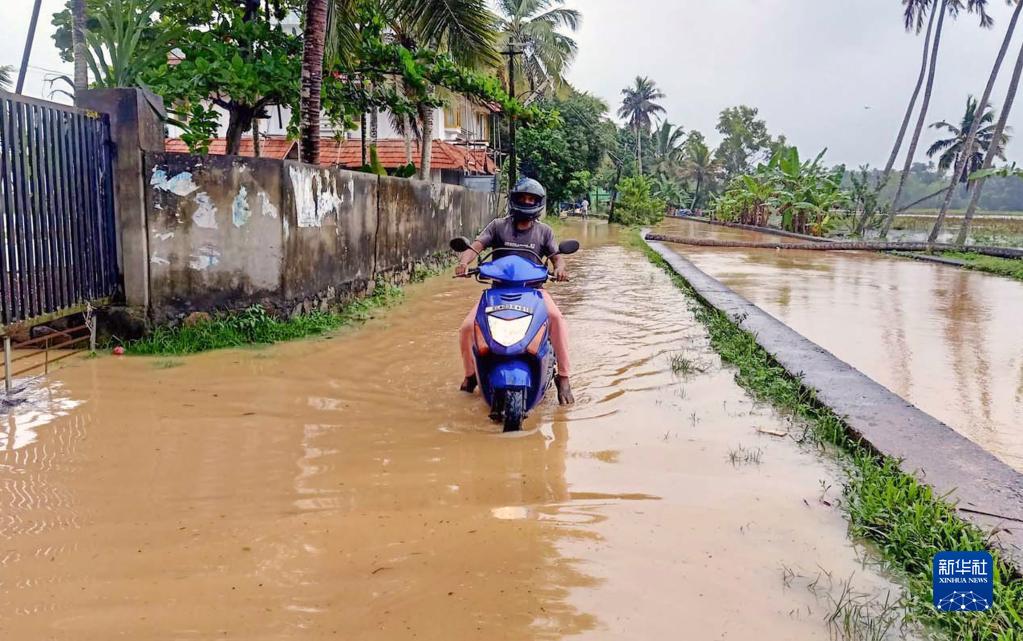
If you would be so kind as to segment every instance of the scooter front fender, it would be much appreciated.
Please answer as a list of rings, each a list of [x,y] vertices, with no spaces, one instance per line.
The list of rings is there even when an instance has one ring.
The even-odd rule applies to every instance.
[[[514,359],[500,361],[494,365],[488,376],[489,385],[491,390],[500,390],[512,388],[523,388],[527,390],[533,390],[533,375],[530,365],[523,360]]]

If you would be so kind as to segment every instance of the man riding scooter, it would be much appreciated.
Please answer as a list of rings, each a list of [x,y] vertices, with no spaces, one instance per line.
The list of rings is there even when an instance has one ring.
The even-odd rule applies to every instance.
[[[568,276],[564,257],[560,255],[551,227],[538,221],[546,209],[546,190],[537,180],[525,178],[518,182],[509,195],[509,215],[491,222],[480,234],[468,250],[461,254],[456,270],[456,276],[465,276],[470,262],[486,249],[493,249],[505,255],[518,255],[533,262],[550,257],[554,267],[554,277],[558,282],[568,281]],[[550,337],[557,361],[557,374],[555,381],[559,402],[563,404],[573,404],[574,400],[569,381],[568,331],[566,321],[548,291],[542,290],[550,322]],[[465,374],[460,390],[472,394],[479,385],[473,351],[474,327],[478,305],[470,311],[460,328],[460,346]]]

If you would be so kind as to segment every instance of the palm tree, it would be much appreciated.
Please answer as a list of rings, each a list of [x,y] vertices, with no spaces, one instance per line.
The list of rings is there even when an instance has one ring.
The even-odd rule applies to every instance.
[[[7,65],[0,65],[0,90],[9,91],[12,87],[13,83],[12,79],[15,67]]]
[[[880,234],[881,238],[885,238],[897,212],[897,205],[909,176],[924,126],[932,95],[944,23],[946,16],[957,17],[964,8],[964,0],[902,0],[907,7],[906,18],[908,22],[911,8],[916,10],[914,15],[918,17],[927,11],[937,11],[936,21],[928,68],[928,74],[923,99],[915,128],[910,143],[905,164],[893,199],[891,208],[882,226]],[[981,27],[988,28],[994,23],[986,11],[988,0],[966,0],[965,10],[979,14]]]
[[[701,140],[690,140],[687,145],[684,172],[690,180],[695,180],[695,188],[693,194],[693,199],[690,209],[695,210],[699,203],[702,188],[712,180],[718,171],[718,164],[709,147]]]
[[[647,77],[636,76],[635,84],[622,90],[624,98],[621,106],[618,111],[619,117],[625,118],[634,131],[636,136],[638,173],[642,174],[642,135],[649,132],[652,124],[652,116],[666,112],[664,108],[654,101],[664,98],[665,94],[658,89],[655,82]]]
[[[1014,10],[984,91],[980,100],[981,104],[988,105],[999,73],[1015,31],[1023,6],[1023,1],[1017,0]],[[964,165],[970,155],[961,156],[952,177],[952,181],[946,194],[937,218],[929,236],[929,242],[936,242],[950,207],[957,179],[961,176],[964,181],[968,181],[968,177],[972,171],[966,172]],[[971,126],[965,138],[963,146],[972,149],[982,124],[981,120],[971,120]],[[963,227],[969,226],[965,223]]]
[[[318,165],[320,160],[321,96],[325,39],[326,39],[328,7],[327,0],[306,0],[304,46],[301,77],[300,116],[300,156],[303,162]]]
[[[574,39],[560,32],[564,27],[573,32],[580,27],[582,15],[576,10],[563,7],[564,0],[498,0],[496,4],[500,15],[498,25],[500,36],[498,45],[501,50],[507,49],[510,43],[516,43],[522,47],[522,55],[515,59],[516,77],[521,79],[530,92],[544,94],[563,85],[564,74],[575,58],[577,51],[577,45]]]
[[[673,125],[665,120],[653,134],[655,173],[660,174],[669,173],[672,168],[682,157],[685,134],[684,129]]]
[[[75,93],[88,89],[86,26],[86,0],[71,0],[70,6],[72,21],[72,34],[74,69],[73,82]]]
[[[958,127],[944,121],[933,123],[930,128],[948,131],[952,137],[936,141],[926,152],[929,157],[940,154],[938,167],[942,172],[955,168],[953,186],[957,183],[967,184],[969,175],[979,170],[983,163],[984,155],[994,142],[994,129],[995,113],[987,103],[982,110],[978,106],[978,101],[971,96],[967,100],[966,111]],[[997,144],[996,157],[1005,160],[1004,148],[1009,138],[1004,132]],[[975,120],[979,110],[982,114],[975,126]],[[971,131],[974,135],[972,141],[967,140]]]
[[[1006,128],[1006,124],[1014,103],[1015,98],[1020,86],[1020,81],[1023,74],[1023,46],[1021,46],[1009,85],[1008,92],[999,117],[992,135],[995,140],[1001,140]],[[974,182],[971,199],[957,237],[956,244],[962,246],[966,243],[984,185],[985,179],[982,178]],[[988,148],[980,171],[988,170],[992,167],[996,154],[997,147],[993,145]]]
[[[499,63],[499,55],[495,47],[498,36],[497,27],[498,19],[487,7],[486,0],[385,0],[384,4],[390,4],[390,25],[396,39],[410,49],[415,49],[421,46],[449,53],[456,63],[470,67]],[[422,100],[415,106],[419,122],[420,152],[419,177],[425,180],[429,179],[431,168],[431,160],[434,125],[434,109],[428,100]]]

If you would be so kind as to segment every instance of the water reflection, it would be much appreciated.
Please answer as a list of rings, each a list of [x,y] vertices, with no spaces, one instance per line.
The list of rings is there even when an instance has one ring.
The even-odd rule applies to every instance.
[[[1023,343],[1019,339],[1019,319],[1023,313],[1023,284],[1012,280],[950,267],[861,252],[788,252],[679,246],[675,249],[754,303],[890,389],[973,440],[1017,469],[1023,470],[1023,406],[1020,402],[1020,368],[1023,363]],[[765,240],[765,235],[683,221],[670,221],[664,225],[668,232],[724,239]],[[789,290],[803,292],[796,299]]]

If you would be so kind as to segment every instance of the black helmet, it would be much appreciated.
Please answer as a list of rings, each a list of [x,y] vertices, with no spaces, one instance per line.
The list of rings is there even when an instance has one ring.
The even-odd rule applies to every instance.
[[[534,220],[539,219],[545,210],[547,197],[545,189],[537,180],[523,177],[509,193],[509,207],[511,216],[517,221]]]

